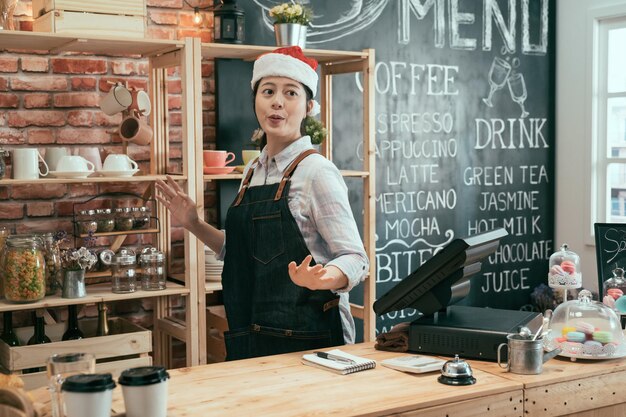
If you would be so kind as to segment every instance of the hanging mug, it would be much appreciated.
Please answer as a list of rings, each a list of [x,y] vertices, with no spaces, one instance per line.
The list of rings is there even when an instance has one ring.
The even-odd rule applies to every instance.
[[[132,114],[124,118],[119,128],[119,135],[124,141],[132,142],[138,145],[147,145],[151,142],[153,134],[153,130],[146,122],[141,119],[139,113],[133,110]]]

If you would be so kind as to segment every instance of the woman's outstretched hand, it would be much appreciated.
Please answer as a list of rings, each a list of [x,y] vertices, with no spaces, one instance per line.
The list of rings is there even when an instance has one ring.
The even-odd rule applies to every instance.
[[[174,218],[184,227],[188,229],[192,228],[199,220],[196,203],[192,200],[174,180],[168,174],[167,183],[157,178],[156,185],[157,192],[156,199],[163,204],[171,213]]]
[[[335,282],[334,278],[326,276],[328,270],[320,264],[310,266],[313,257],[309,254],[302,262],[299,266],[293,261],[288,264],[288,269],[291,280],[298,286],[305,287],[312,290],[331,289],[333,288]]]

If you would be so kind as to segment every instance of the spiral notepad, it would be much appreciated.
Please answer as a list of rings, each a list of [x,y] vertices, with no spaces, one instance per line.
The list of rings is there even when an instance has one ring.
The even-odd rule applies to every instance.
[[[313,353],[303,355],[302,360],[305,365],[312,366],[327,370],[344,375],[369,369],[375,368],[377,363],[373,360],[364,358],[349,354],[338,349],[335,349],[326,351],[326,353],[347,359],[352,359],[355,363],[349,364],[322,358]]]

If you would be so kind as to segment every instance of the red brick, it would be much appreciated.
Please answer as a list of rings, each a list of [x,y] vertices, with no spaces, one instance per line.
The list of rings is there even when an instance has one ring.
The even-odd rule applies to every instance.
[[[182,116],[180,112],[170,112],[169,115],[170,118],[169,121],[170,126],[181,126],[182,124]]]
[[[100,95],[95,92],[82,92],[76,93],[73,92],[69,93],[59,93],[55,94],[54,99],[54,107],[98,107],[100,100]]]
[[[102,59],[71,58],[51,58],[52,69],[54,73],[85,74],[105,74],[107,71],[107,61]]]
[[[214,79],[210,79],[208,82],[208,91],[209,93],[214,95],[215,93],[215,81]]]
[[[208,112],[207,115],[206,119],[209,126],[216,126],[216,117],[215,112]]]
[[[42,230],[51,231],[65,231],[71,235],[73,228],[71,220],[67,220],[50,218],[45,219],[31,220],[32,221],[24,222],[20,223],[17,228],[17,232],[22,234],[41,233]]]
[[[14,203],[8,203],[6,202],[0,205],[0,218],[5,219],[22,219],[24,216],[24,204]],[[22,188],[29,188],[27,187],[19,187]]]
[[[27,111],[22,111],[8,112],[8,126],[13,127],[40,126],[61,126],[65,125],[65,112],[57,111],[29,110]]]
[[[51,202],[37,202],[33,203],[29,203],[26,208],[28,217],[37,217],[52,216],[54,213],[54,204]]]
[[[215,110],[215,96],[203,96],[202,99],[202,109],[206,111],[207,110]]]
[[[8,79],[4,77],[0,77],[0,91],[8,91],[9,87],[8,89],[9,82]]]
[[[158,27],[152,26],[147,27],[147,37],[154,39],[163,39],[172,40],[176,39],[176,33],[175,29],[171,28]]]
[[[167,83],[168,93],[173,94],[179,94],[182,92],[181,81],[180,79],[176,80],[168,80]]]
[[[169,96],[168,97],[168,109],[172,110],[173,109],[180,109],[182,106],[182,100],[180,95],[171,95]]]
[[[51,95],[46,93],[32,93],[30,94],[24,94],[23,99],[23,103],[24,107],[29,109],[32,108],[47,108],[51,107]]]
[[[71,89],[78,91],[92,91],[96,89],[97,81],[95,77],[71,77]]]
[[[178,24],[178,12],[163,11],[151,10],[149,13],[150,20],[155,23],[161,25],[174,25]]]
[[[201,73],[202,77],[210,77],[213,75],[214,71],[214,63],[211,61],[206,61],[201,64]]]
[[[198,29],[180,29],[178,30],[177,31],[177,39],[182,39],[186,37],[201,38],[202,38],[202,32]]]
[[[29,129],[27,135],[29,144],[47,144],[55,142],[55,135],[53,131],[49,129]]]
[[[5,144],[18,144],[24,142],[24,136],[21,130],[14,129],[0,128],[0,143],[4,145]]]
[[[22,71],[27,72],[47,72],[49,69],[48,59],[43,57],[36,57],[26,56],[21,58],[21,67]]]
[[[98,83],[99,89],[102,92],[108,92],[113,86],[115,84],[119,82],[123,83],[127,80],[121,77],[101,77]]]
[[[128,79],[127,82],[129,88],[134,88],[143,90],[147,91],[148,89],[148,81],[144,79],[140,79],[134,78],[136,79]]]
[[[17,72],[18,66],[18,58],[16,57],[0,57],[0,72],[11,73],[13,73]]]
[[[98,189],[96,184],[72,184],[69,188],[68,192],[68,196],[73,198],[78,197],[82,198],[87,195],[94,195],[98,193]]]
[[[93,113],[95,112],[84,110],[76,110],[67,112],[67,121],[69,125],[77,127],[87,127],[92,126],[93,122]]]
[[[17,108],[19,103],[19,99],[17,95],[13,94],[5,93],[0,93],[0,108]]]
[[[13,90],[34,91],[60,91],[67,90],[68,86],[67,80],[65,77],[55,76],[38,76],[34,77],[30,76],[24,77],[13,77],[11,80],[11,87]]]
[[[60,201],[56,203],[56,207],[57,215],[60,216],[72,216],[74,213],[74,206],[75,202],[71,201]]]
[[[94,112],[94,119],[93,123],[97,126],[117,126],[121,123],[122,119],[122,115],[121,113],[111,116],[109,116],[102,112]]]
[[[0,200],[7,200],[9,197],[9,193],[8,191],[9,187],[2,186],[4,187],[0,187]],[[10,178],[9,173],[7,170],[6,177],[6,178]]]
[[[137,69],[138,67],[137,71],[138,75],[147,76],[149,75],[149,66],[147,62],[143,61],[142,62],[138,62]]]
[[[63,129],[58,132],[57,142],[65,144],[95,143],[107,143],[111,141],[110,135],[105,129],[91,129],[73,128],[71,129]]]
[[[145,5],[149,6],[161,8],[168,8],[181,9],[183,6],[183,0],[147,0]]]
[[[178,67],[168,67],[166,71],[168,77],[179,77]]]
[[[178,143],[182,142],[182,130],[181,128],[171,127],[169,133],[169,141],[173,143]]]
[[[22,31],[27,31],[32,32],[33,30],[33,21],[29,20],[21,20],[19,23],[19,30]]]
[[[180,27],[184,27],[193,28],[199,26],[194,22],[194,18],[195,14],[193,11],[188,13],[181,12],[179,17],[180,21],[179,25]],[[207,12],[205,11],[200,11],[201,16],[203,20],[200,25],[204,25],[206,22]]]
[[[136,62],[130,61],[111,61],[111,70],[114,75],[137,75],[137,66]]]
[[[62,184],[32,184],[27,187],[13,187],[11,194],[11,198],[18,200],[38,199],[53,198],[60,198],[65,194],[66,186]]]

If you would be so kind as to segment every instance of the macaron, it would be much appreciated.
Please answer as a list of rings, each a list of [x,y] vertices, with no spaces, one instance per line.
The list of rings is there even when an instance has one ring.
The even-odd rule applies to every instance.
[[[613,341],[613,336],[611,332],[609,331],[596,331],[594,332],[593,333],[593,340],[604,344],[609,343]]]
[[[574,263],[570,261],[563,261],[560,266],[563,270],[564,271],[569,274],[574,274],[576,271],[576,267]]]
[[[550,269],[552,275],[567,275],[567,274],[559,265],[555,265],[551,267],[551,271]]]
[[[603,304],[611,308],[615,308],[615,300],[611,295],[607,295],[603,297]]]
[[[592,334],[594,333],[595,329],[593,325],[589,323],[580,321],[576,325],[576,331],[591,335]]]
[[[599,342],[592,340],[587,340],[583,345],[583,352],[589,354],[597,354],[601,353],[603,348],[603,344]]]
[[[611,296],[614,300],[616,300],[622,296],[623,295],[624,295],[622,290],[618,288],[609,288],[607,291],[607,295]]]
[[[576,328],[572,326],[567,326],[562,328],[562,332],[561,332],[563,336],[565,336],[570,332],[575,332],[576,330]]]
[[[576,331],[571,331],[566,334],[566,336],[568,341],[571,342],[576,342],[581,343],[585,341],[586,337],[584,333]]]

